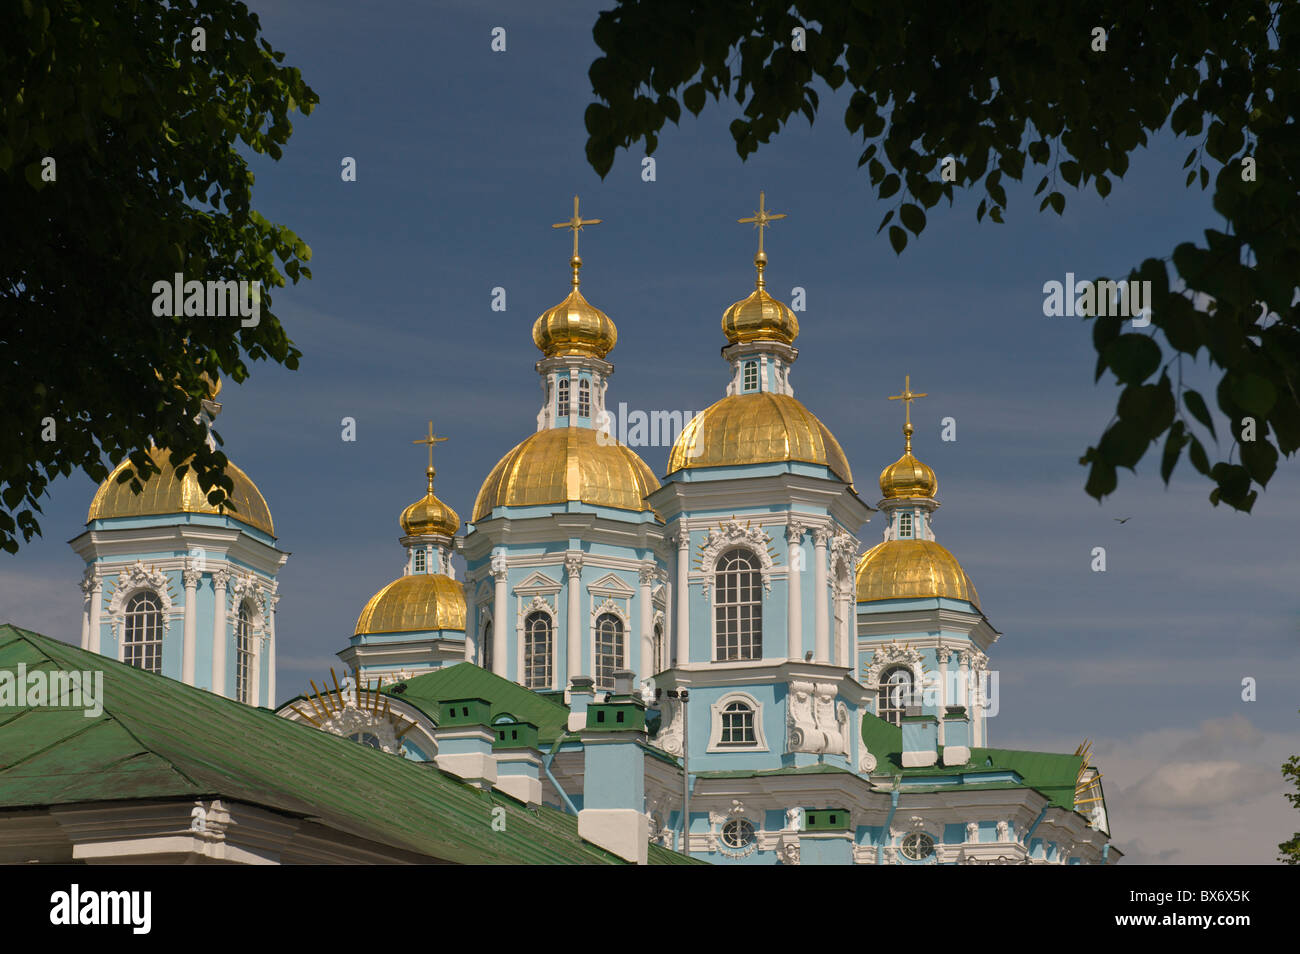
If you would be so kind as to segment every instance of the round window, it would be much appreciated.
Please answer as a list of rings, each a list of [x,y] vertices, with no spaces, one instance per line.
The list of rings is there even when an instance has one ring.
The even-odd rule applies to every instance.
[[[914,861],[924,860],[934,854],[934,839],[926,833],[911,833],[905,837],[902,843],[902,852],[905,857]]]
[[[747,847],[755,840],[755,829],[749,821],[742,819],[728,821],[722,828],[721,835],[724,845],[733,849],[741,849]]]

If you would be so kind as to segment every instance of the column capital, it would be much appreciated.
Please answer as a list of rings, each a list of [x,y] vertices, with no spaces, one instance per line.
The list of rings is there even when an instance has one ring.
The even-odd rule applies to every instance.
[[[642,565],[638,571],[639,583],[643,586],[648,586],[652,584],[657,577],[657,569],[652,565]]]
[[[192,563],[187,563],[182,572],[182,581],[185,588],[189,589],[196,588],[202,577],[202,572],[196,569]]]
[[[831,537],[831,531],[825,527],[815,527],[812,531],[815,546],[819,549],[824,549]]]
[[[936,660],[942,665],[946,665],[949,661],[954,651],[946,647],[941,646],[936,649]]]
[[[84,573],[79,585],[85,597],[89,597],[102,588],[102,579],[92,568],[88,567]]]
[[[803,523],[797,520],[790,520],[786,529],[786,534],[787,542],[792,545],[800,545],[802,541],[802,537],[806,529]]]
[[[568,577],[572,580],[579,580],[584,563],[584,559],[581,553],[566,554],[564,564]]]
[[[229,570],[223,569],[215,571],[212,575],[213,585],[218,590],[225,590],[230,582],[231,574]]]

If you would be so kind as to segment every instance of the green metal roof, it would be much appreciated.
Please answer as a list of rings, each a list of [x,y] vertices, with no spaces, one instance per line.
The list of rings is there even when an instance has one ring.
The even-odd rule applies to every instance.
[[[492,721],[507,713],[519,721],[530,722],[538,727],[540,740],[545,748],[567,730],[568,708],[472,663],[462,662],[405,680],[405,690],[399,693],[393,691],[393,684],[381,688],[381,692],[414,705],[436,723],[439,703],[448,700],[480,698],[490,703]]]
[[[903,768],[901,761],[902,743],[901,728],[870,713],[864,713],[862,727],[862,740],[879,762],[877,773],[901,774],[908,778],[932,775],[968,775],[973,772],[1014,771],[1021,777],[1024,786],[1040,792],[1053,804],[1068,811],[1074,810],[1075,781],[1083,761],[1082,756],[1075,755],[989,748],[972,748],[970,761],[966,766],[913,768]],[[981,782],[962,786],[968,791]]]
[[[849,770],[839,766],[828,764],[816,764],[806,766],[769,769],[727,770],[692,772],[691,774],[698,778],[735,778],[832,774],[855,775]]]
[[[14,671],[21,662],[29,669],[103,671],[104,709],[100,716],[88,719],[81,710],[10,706],[0,710],[0,810],[97,801],[209,797],[240,801],[311,819],[336,830],[433,858],[474,864],[619,863],[617,857],[578,838],[575,818],[546,807],[533,811],[503,794],[480,791],[429,765],[411,762],[143,670],[7,624],[0,626],[0,669]],[[691,860],[653,844],[649,856],[651,863],[687,863]],[[492,830],[492,810],[499,805],[507,811],[505,831]]]

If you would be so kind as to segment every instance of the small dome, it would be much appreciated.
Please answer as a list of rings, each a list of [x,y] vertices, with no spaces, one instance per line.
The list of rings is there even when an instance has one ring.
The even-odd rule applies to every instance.
[[[507,453],[493,469],[481,487],[473,509],[474,522],[485,519],[498,507],[545,505],[577,501],[587,504],[641,512],[651,509],[644,498],[660,486],[654,474],[635,452],[590,428],[580,427],[562,427],[538,431]]]
[[[401,514],[399,522],[404,533],[409,536],[430,535],[455,536],[461,522],[455,511],[436,497],[433,491],[433,467],[428,469],[428,489],[424,497],[406,507]]]
[[[951,552],[933,540],[887,540],[867,551],[859,560],[856,572],[856,597],[858,602],[913,598],[949,598],[969,602],[978,609],[979,597],[970,579]]]
[[[547,357],[563,355],[584,355],[603,359],[614,347],[617,341],[617,329],[613,322],[604,312],[588,303],[580,291],[577,276],[581,261],[576,255],[571,263],[574,268],[573,289],[563,301],[542,313],[533,326],[533,338],[536,345]]]
[[[222,515],[274,536],[273,522],[266,501],[253,481],[232,462],[228,462],[226,472],[234,485],[230,497],[235,509],[220,510],[208,502],[192,469],[188,469],[182,478],[178,480],[167,451],[154,448],[147,453],[161,471],[144,482],[141,494],[131,492],[130,481],[118,483],[117,478],[129,465],[129,460],[120,463],[98,489],[89,509],[87,523],[100,519],[123,517],[158,516],[190,513]]]
[[[885,468],[880,475],[880,486],[883,498],[922,497],[934,497],[937,492],[937,478],[932,468],[917,459],[909,450],[899,460]]]
[[[369,600],[358,619],[353,635],[363,635],[402,632],[421,632],[445,630],[464,632],[466,615],[464,593],[461,585],[443,574],[414,574],[401,577],[384,587]]]
[[[800,461],[824,466],[851,486],[852,474],[846,457],[837,440],[821,421],[793,396],[768,392],[726,396],[696,416],[681,432],[670,453],[668,474],[684,469],[786,461]]]
[[[731,344],[755,341],[774,341],[791,346],[799,334],[799,323],[791,309],[767,293],[761,284],[747,297],[727,308],[722,317],[722,330]]]

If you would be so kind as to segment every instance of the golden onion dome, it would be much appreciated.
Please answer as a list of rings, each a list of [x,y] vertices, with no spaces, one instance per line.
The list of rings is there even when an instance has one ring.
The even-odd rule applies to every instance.
[[[353,635],[448,630],[464,632],[466,616],[465,600],[462,585],[442,574],[411,574],[399,578],[388,584],[371,598],[360,613]]]
[[[937,492],[937,478],[932,468],[917,459],[909,450],[899,460],[885,468],[880,475],[880,486],[883,498],[922,497],[934,497]]]
[[[972,582],[951,552],[933,540],[897,539],[883,542],[864,553],[858,563],[856,573],[856,597],[858,602],[895,599],[940,597],[966,601],[979,608],[979,597]]]
[[[575,254],[570,263],[573,268],[572,290],[564,300],[541,314],[533,326],[533,339],[537,347],[548,357],[563,355],[584,355],[603,359],[614,347],[617,341],[617,329],[613,322],[604,312],[588,303],[580,291],[578,274],[582,260]]]
[[[118,483],[117,478],[129,465],[129,460],[119,463],[97,490],[88,512],[87,523],[95,520],[122,517],[155,516],[189,513],[223,515],[274,536],[273,522],[265,499],[253,481],[231,461],[227,463],[226,473],[234,485],[230,497],[235,509],[220,510],[208,502],[192,469],[188,469],[182,478],[177,479],[166,450],[153,448],[147,453],[161,471],[143,483],[141,494],[131,492],[130,481]]]
[[[486,519],[498,507],[546,505],[577,501],[588,504],[638,512],[651,510],[644,498],[660,486],[651,469],[629,448],[584,427],[563,427],[538,431],[507,453],[492,470],[480,489],[473,510],[473,521]]]
[[[759,252],[755,259],[758,275],[754,292],[727,308],[722,317],[722,331],[731,344],[759,341],[775,341],[791,346],[799,334],[799,322],[791,309],[767,293],[763,273],[767,260],[764,252]]]
[[[826,426],[794,396],[766,392],[726,396],[693,418],[680,434],[670,453],[668,474],[684,469],[786,461],[800,461],[824,466],[852,487],[852,474],[846,457],[838,442]]]
[[[461,522],[455,511],[435,496],[433,487],[434,467],[428,466],[427,473],[428,484],[426,495],[403,510],[399,522],[404,533],[409,536],[426,535],[440,535],[451,537],[455,535]]]

